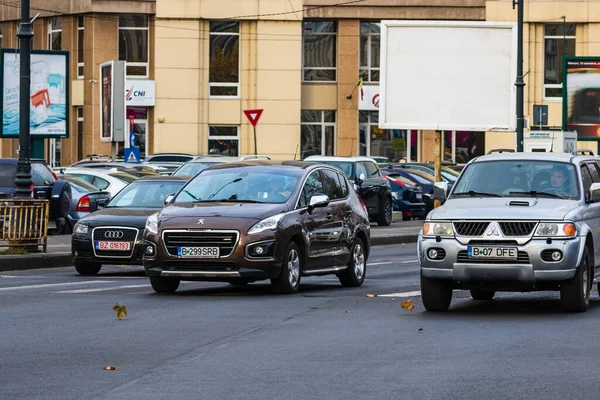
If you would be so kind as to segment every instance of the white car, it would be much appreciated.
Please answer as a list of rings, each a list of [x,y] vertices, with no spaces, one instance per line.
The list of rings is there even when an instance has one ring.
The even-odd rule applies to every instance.
[[[109,172],[97,169],[79,168],[61,168],[56,171],[60,174],[73,175],[86,181],[100,190],[109,192],[112,198],[113,197],[131,182],[138,178],[134,176],[123,172]]]

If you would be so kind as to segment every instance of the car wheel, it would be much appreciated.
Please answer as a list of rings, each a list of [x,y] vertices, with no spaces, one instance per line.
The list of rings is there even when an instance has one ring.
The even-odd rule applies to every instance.
[[[564,311],[569,312],[585,312],[589,304],[589,298],[592,281],[590,278],[590,268],[591,262],[587,245],[584,250],[581,262],[578,267],[574,278],[561,285],[560,292],[561,304]]]
[[[80,275],[84,275],[88,276],[95,275],[100,271],[102,266],[101,264],[93,263],[75,263],[74,265],[76,270]]]
[[[285,255],[280,274],[277,278],[271,280],[274,292],[284,294],[291,294],[297,292],[300,285],[302,266],[302,256],[297,244],[295,242],[291,242],[288,246]]]
[[[345,287],[360,287],[364,281],[366,274],[366,269],[367,257],[363,242],[360,238],[357,237],[354,242],[351,251],[351,258],[345,270],[341,273],[338,276],[340,283]]]
[[[155,292],[160,293],[172,293],[177,290],[180,283],[179,279],[164,278],[154,277],[150,277],[151,286]]]
[[[378,225],[383,226],[389,226],[392,222],[393,215],[392,202],[389,197],[384,197],[382,202],[380,211],[379,216],[377,221]]]
[[[440,280],[431,279],[424,276],[421,271],[420,281],[422,301],[424,306],[427,311],[447,311],[451,303],[453,291],[451,283]]]
[[[483,300],[488,300],[488,301],[493,299],[495,295],[495,291],[491,290],[485,290],[471,289],[470,291],[471,297],[475,300],[480,300],[485,301]]]

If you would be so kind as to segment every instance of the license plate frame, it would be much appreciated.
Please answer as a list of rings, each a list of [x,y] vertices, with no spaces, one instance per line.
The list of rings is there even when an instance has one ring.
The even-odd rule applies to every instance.
[[[212,246],[210,247],[196,247],[178,247],[177,252],[178,258],[208,259],[215,259],[220,257],[220,248]]]
[[[131,242],[123,242],[103,241],[95,241],[95,249],[98,251],[131,251]]]
[[[514,247],[500,246],[468,246],[467,250],[468,258],[473,259],[503,260],[518,260],[518,248]]]

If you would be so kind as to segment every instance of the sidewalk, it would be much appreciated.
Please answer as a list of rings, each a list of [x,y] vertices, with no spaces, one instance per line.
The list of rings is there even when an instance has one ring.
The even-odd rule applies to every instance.
[[[40,252],[23,255],[0,255],[0,272],[31,269],[46,268],[54,268],[72,266],[71,245],[71,235],[53,235],[48,237],[48,247],[46,253]],[[423,221],[417,220],[415,221],[406,221],[394,222],[388,227],[380,227],[376,224],[372,224],[371,233],[371,246],[377,246],[410,243],[416,242],[418,233],[422,227]],[[0,252],[5,249],[7,248],[0,248]]]

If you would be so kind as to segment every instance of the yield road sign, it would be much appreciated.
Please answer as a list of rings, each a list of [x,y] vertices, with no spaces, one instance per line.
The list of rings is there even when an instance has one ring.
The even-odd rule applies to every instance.
[[[244,110],[244,113],[254,128],[257,124],[262,114],[263,110],[264,109],[256,109],[252,110]]]

